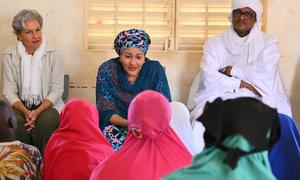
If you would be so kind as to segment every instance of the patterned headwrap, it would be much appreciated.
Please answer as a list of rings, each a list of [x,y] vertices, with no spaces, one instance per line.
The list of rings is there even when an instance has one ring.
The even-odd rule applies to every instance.
[[[119,33],[116,38],[114,42],[114,48],[118,55],[125,49],[131,47],[137,48],[141,49],[145,55],[151,43],[150,37],[144,30],[134,29],[128,29],[130,30],[125,30]]]

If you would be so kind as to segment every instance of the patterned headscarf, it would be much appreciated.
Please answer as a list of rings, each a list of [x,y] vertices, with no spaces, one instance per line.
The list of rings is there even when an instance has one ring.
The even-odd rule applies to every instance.
[[[130,47],[138,48],[141,49],[145,55],[151,43],[150,37],[144,30],[134,29],[128,29],[130,30],[125,30],[119,33],[116,38],[114,42],[114,48],[118,55],[120,55],[123,50]]]

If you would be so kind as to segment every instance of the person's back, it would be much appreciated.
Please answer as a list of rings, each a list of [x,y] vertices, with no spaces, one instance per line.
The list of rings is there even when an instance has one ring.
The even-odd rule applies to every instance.
[[[60,115],[60,126],[52,135],[45,149],[44,161],[43,176],[43,180],[72,180],[76,179],[81,180],[89,179],[92,171],[97,165],[109,157],[113,153],[113,149],[104,136],[99,128],[99,120],[97,108],[86,100],[80,99],[73,99],[68,101],[68,102],[63,109]]]
[[[166,174],[185,166],[191,163],[192,156],[170,126],[171,114],[171,107],[166,97],[160,93],[151,90],[147,90],[140,93],[131,101],[128,112],[129,133],[122,148],[95,169],[91,177],[91,180],[105,179],[114,180],[155,180],[159,179]]]
[[[164,178],[166,180],[192,179],[227,180],[272,180],[276,179],[272,172],[268,159],[268,152],[279,139],[280,129],[279,122],[276,110],[268,106],[253,98],[247,98],[245,97],[223,101],[220,97],[211,103],[207,103],[203,114],[197,120],[202,122],[206,130],[204,136],[206,148],[202,152],[195,156],[191,165],[178,171],[172,173]]]
[[[0,100],[0,179],[42,179],[42,158],[39,150],[35,147],[15,140],[15,133],[17,126],[16,120],[13,114],[11,109],[5,102]]]

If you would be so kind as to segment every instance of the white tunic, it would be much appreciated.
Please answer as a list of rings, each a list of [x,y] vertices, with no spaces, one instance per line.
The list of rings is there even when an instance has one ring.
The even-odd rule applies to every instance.
[[[234,54],[229,51],[224,42],[224,33],[218,36],[209,40],[204,47],[204,54],[200,73],[197,76],[193,84],[190,94],[188,106],[191,111],[191,119],[194,120],[200,116],[207,101],[211,102],[218,97],[225,99],[247,96],[260,98],[249,90],[239,88],[241,80],[251,84],[262,96],[260,99],[269,106],[277,108],[279,113],[285,114],[291,117],[291,110],[290,105],[282,79],[280,74],[279,65],[280,56],[277,39],[259,31],[260,38],[259,43],[252,43],[248,48],[244,48],[242,53]],[[231,73],[232,77],[227,76],[218,71],[229,66],[233,66]],[[240,38],[241,43],[248,40],[246,39]],[[251,45],[255,48],[251,51]]]

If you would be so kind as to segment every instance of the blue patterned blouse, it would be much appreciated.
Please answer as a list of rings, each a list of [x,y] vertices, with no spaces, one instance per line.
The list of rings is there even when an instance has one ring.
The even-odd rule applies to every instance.
[[[127,113],[129,105],[133,98],[139,93],[147,89],[156,91],[161,93],[171,102],[171,97],[169,87],[164,68],[158,61],[154,61],[147,58],[135,83],[132,84],[127,80],[126,73],[123,69],[118,57],[109,60],[105,62],[99,67],[97,76],[96,91],[96,101],[99,113],[100,119],[100,127],[102,130],[109,124],[109,120],[113,114],[117,114],[126,119],[127,119]]]

